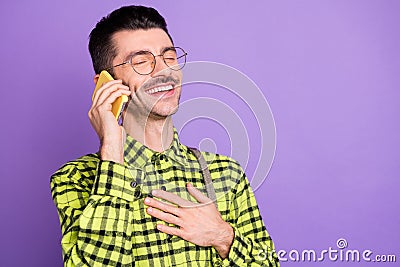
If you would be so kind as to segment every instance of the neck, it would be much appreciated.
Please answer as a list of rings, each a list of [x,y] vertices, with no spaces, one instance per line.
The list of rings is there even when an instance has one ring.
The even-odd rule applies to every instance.
[[[156,118],[148,117],[145,119],[141,119],[140,116],[129,116],[129,115],[124,118],[124,128],[127,133],[133,138],[154,151],[161,152],[168,149],[173,139],[173,125],[171,116],[164,118]]]

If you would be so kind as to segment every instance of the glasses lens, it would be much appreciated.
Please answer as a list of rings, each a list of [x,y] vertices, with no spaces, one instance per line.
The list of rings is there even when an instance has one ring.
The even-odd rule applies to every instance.
[[[154,63],[155,59],[153,54],[147,51],[141,51],[132,56],[131,62],[132,66],[137,73],[141,74],[146,75],[152,72],[154,67]]]
[[[164,62],[165,62],[167,66],[174,70],[179,70],[183,68],[185,66],[186,62],[186,53],[182,48],[178,47],[171,47],[164,51],[163,56]]]

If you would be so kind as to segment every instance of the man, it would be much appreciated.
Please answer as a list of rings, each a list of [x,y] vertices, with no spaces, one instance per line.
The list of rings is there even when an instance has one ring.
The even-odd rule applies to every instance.
[[[102,70],[108,70],[116,80],[105,83],[95,94],[89,113],[90,121],[100,140],[99,153],[87,155],[63,165],[51,178],[52,195],[59,213],[62,230],[62,244],[65,266],[270,266],[279,266],[272,241],[265,228],[247,178],[238,163],[229,157],[203,152],[215,191],[215,197],[208,197],[205,188],[206,169],[202,168],[195,152],[180,143],[171,116],[177,111],[181,90],[182,73],[181,69],[186,61],[186,52],[175,46],[168,32],[164,18],[155,9],[139,6],[127,6],[114,11],[99,22],[90,34],[89,48],[96,74],[94,78],[95,84]],[[129,96],[130,100],[123,114],[123,126],[119,125],[111,111],[112,103],[122,95]],[[260,252],[267,253],[268,257],[260,257]]]

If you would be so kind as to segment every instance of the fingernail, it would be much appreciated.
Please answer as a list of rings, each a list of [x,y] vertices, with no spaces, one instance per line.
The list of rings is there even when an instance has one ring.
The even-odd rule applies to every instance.
[[[150,199],[146,197],[144,201],[146,203],[144,204],[149,204],[150,203]]]
[[[158,223],[157,228],[159,230],[163,229],[162,228],[162,225],[159,225]]]
[[[158,193],[157,190],[152,190],[151,193],[153,196],[157,196]]]
[[[150,206],[147,210],[148,213],[151,213],[153,210]]]

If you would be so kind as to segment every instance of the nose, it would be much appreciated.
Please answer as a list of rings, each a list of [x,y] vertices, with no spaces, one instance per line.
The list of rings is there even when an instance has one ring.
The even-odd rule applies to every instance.
[[[157,55],[156,57],[155,55],[155,60],[153,64],[155,64],[154,69],[151,75],[153,76],[157,75],[162,71],[166,72],[165,71],[166,69],[170,69],[169,68],[164,61],[162,55]]]

